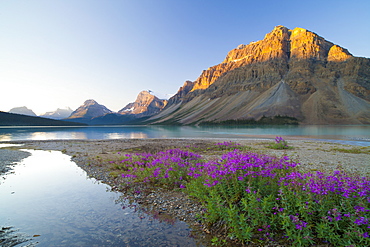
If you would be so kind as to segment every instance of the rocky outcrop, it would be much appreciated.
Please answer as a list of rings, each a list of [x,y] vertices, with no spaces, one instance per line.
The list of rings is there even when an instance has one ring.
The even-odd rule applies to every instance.
[[[32,110],[27,108],[26,106],[21,106],[23,107],[18,107],[12,108],[9,112],[9,113],[18,114],[30,116],[37,116]]]
[[[95,100],[89,99],[91,100],[86,100],[83,105],[82,105],[74,111],[72,113],[67,119],[71,120],[76,119],[87,119],[85,120],[91,119],[102,116],[106,114],[112,113],[112,111],[107,108],[103,105],[98,104]]]
[[[199,124],[203,122],[220,122],[228,120],[244,120],[253,119],[257,120],[263,117],[285,116],[296,118],[300,123],[309,124],[370,124],[370,59],[354,57],[345,49],[328,41],[316,34],[303,28],[296,28],[292,30],[282,26],[277,26],[262,40],[245,45],[241,45],[229,52],[223,62],[204,71],[196,81],[190,84],[189,90],[180,89],[176,95],[170,99],[169,103],[163,111],[149,120],[155,123]]]
[[[233,69],[256,63],[264,62],[278,59],[286,63],[292,58],[295,59],[314,59],[324,61],[343,61],[353,56],[347,50],[328,41],[314,33],[302,28],[297,28],[290,30],[283,26],[278,26],[273,29],[273,31],[267,34],[264,39],[256,42],[252,42],[247,45],[239,45],[237,48],[230,51],[223,62],[204,71],[196,81],[192,91],[200,89],[206,89],[218,79],[222,75]]]
[[[195,84],[195,82],[190,81],[186,81],[183,85],[174,96],[169,99],[168,104],[173,105],[171,104],[176,104],[182,101],[182,100],[193,88]]]
[[[138,95],[135,101],[136,102],[130,103],[123,108],[118,113],[123,115],[128,114],[133,115],[137,115],[141,117],[146,116],[150,116],[155,114],[162,110],[166,105],[167,104],[167,100],[162,100],[153,95],[148,91],[143,91],[138,94]]]

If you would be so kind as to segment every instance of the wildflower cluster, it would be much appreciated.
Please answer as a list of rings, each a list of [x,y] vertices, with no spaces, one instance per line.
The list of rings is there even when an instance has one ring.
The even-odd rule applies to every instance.
[[[132,155],[126,153],[126,158],[121,160],[115,166],[116,169],[124,170],[122,177],[127,178],[133,178],[127,182],[129,183],[134,182],[150,182],[156,184],[161,184],[173,188],[174,186],[184,188],[183,182],[188,180],[188,168],[197,160],[201,158],[201,156],[191,152],[178,149],[173,149],[157,153],[156,154],[144,153]]]
[[[127,182],[143,182],[162,185],[172,188],[179,188],[200,201],[207,210],[204,216],[204,222],[210,225],[222,222],[229,231],[229,237],[236,238],[245,243],[252,241],[288,241],[291,245],[307,246],[323,242],[332,244],[336,246],[347,246],[355,244],[361,246],[370,246],[369,234],[370,230],[370,181],[369,177],[350,176],[343,172],[339,171],[329,174],[323,172],[307,173],[300,172],[296,163],[285,156],[280,158],[249,152],[243,152],[237,149],[238,145],[228,142],[215,144],[221,146],[232,146],[233,150],[223,154],[216,160],[206,161],[198,154],[184,150],[173,149],[153,154],[145,153],[125,156],[121,161],[113,163],[123,172],[122,177],[129,178]],[[281,139],[276,139],[281,143],[285,142]]]
[[[277,136],[275,139],[275,143],[271,143],[268,147],[268,148],[275,149],[289,149],[293,148],[289,146],[287,141],[282,138]]]

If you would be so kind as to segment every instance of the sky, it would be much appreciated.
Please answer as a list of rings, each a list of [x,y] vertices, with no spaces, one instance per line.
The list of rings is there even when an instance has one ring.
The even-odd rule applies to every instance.
[[[300,1],[262,0],[256,1],[240,0],[65,0],[0,0],[0,111],[8,111],[14,107],[26,106],[38,114],[70,106],[75,111],[85,100],[93,99],[113,111],[118,111],[127,104],[134,101],[139,93],[144,90],[150,90],[161,96],[175,94],[186,80],[195,81],[203,70],[222,62],[228,52],[240,45],[260,40],[277,25],[282,25],[292,29],[296,27],[304,28],[314,32],[328,40],[349,50],[353,55],[370,58],[370,0],[347,1],[339,0],[320,0]]]

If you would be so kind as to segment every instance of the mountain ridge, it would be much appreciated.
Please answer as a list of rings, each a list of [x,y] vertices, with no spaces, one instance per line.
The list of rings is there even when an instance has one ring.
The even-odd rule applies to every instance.
[[[53,119],[60,120],[66,118],[67,118],[71,115],[73,111],[72,109],[68,107],[69,108],[64,109],[60,108],[57,108],[57,110],[49,112],[47,112],[38,116],[43,117]]]
[[[111,111],[104,106],[99,104],[94,100],[90,99],[85,101],[83,105],[76,109],[67,120],[77,122],[90,124],[95,125],[109,125],[136,124],[140,124],[142,120],[154,115],[161,111],[167,104],[167,100],[161,99],[154,95],[149,91],[141,91],[134,102],[128,104],[120,110],[116,112]]]
[[[302,28],[296,28],[292,30],[282,26],[277,26],[260,41],[252,42],[248,45],[241,45],[230,51],[222,62],[203,71],[196,81],[187,83],[188,88],[181,87],[176,95],[169,99],[167,106],[157,115],[150,118],[147,123],[160,124],[166,123],[179,124],[200,124],[204,122],[223,122],[229,120],[257,120],[263,117],[283,116],[296,118],[299,123],[306,124],[370,124],[370,59],[354,57],[348,50],[326,40],[317,34]],[[268,92],[279,84],[276,97],[271,99]],[[288,100],[283,104],[269,104],[280,97]],[[357,106],[354,110],[349,102],[356,102]]]
[[[130,103],[120,110],[119,109],[118,113],[123,115],[126,114],[133,114],[143,116],[153,115],[157,113],[163,109],[166,105],[167,104],[167,100],[163,100],[152,94],[148,91],[141,91],[134,102]]]
[[[66,120],[91,124],[174,124],[187,125],[237,123],[257,123],[261,121],[265,123],[270,123],[276,120],[280,124],[285,123],[314,124],[370,124],[370,59],[354,56],[345,48],[326,40],[314,32],[301,28],[289,29],[283,26],[276,26],[272,31],[266,34],[262,40],[241,45],[229,51],[221,63],[202,71],[199,77],[194,81],[185,81],[176,94],[167,100],[162,100],[152,94],[149,90],[140,92],[134,102],[128,104],[116,113],[92,100],[87,100],[69,116]]]
[[[98,117],[102,116],[106,114],[113,113],[113,112],[103,105],[101,105],[94,100],[92,99],[88,99],[90,100],[87,100],[79,107],[74,111],[72,112],[70,116],[65,119],[76,121],[74,120],[80,119],[84,119],[82,120],[87,121],[96,117]]]
[[[23,115],[32,116],[36,117],[37,115],[30,109],[25,106],[21,106],[23,107],[15,107],[9,110],[8,113],[20,114]]]
[[[264,39],[259,41],[253,42],[247,45],[242,44],[229,52],[223,62],[208,69],[203,71],[196,81],[194,86],[191,91],[194,91],[198,89],[206,89],[226,71],[228,71],[251,64],[269,61],[277,58],[281,58],[285,60],[292,58],[302,59],[315,58],[319,60],[338,61],[343,61],[353,56],[348,51],[348,50],[326,40],[315,33],[302,28],[297,28],[290,30],[284,26],[278,25],[270,33],[266,34]],[[307,43],[313,46],[306,46]]]

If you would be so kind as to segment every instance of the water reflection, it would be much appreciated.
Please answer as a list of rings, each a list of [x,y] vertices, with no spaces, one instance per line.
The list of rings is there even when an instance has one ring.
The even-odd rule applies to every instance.
[[[144,133],[140,132],[133,132],[131,133],[107,133],[105,138],[103,139],[143,139],[148,138],[148,135]]]
[[[13,140],[12,135],[13,134],[0,134],[0,141],[9,141]]]
[[[81,132],[71,132],[59,131],[57,132],[36,132],[30,133],[30,139],[33,140],[46,140],[65,139],[88,139],[85,133]]]
[[[33,155],[23,160],[20,165],[15,166],[12,173],[8,174],[2,179],[0,187],[0,219],[1,227],[10,225],[20,229],[22,233],[31,236],[38,236],[35,240],[40,243],[36,246],[196,246],[196,241],[189,237],[191,231],[184,222],[176,222],[172,224],[162,223],[150,217],[138,214],[135,206],[121,206],[127,202],[122,198],[122,193],[110,192],[110,187],[93,179],[87,178],[85,172],[70,161],[70,157],[59,152],[53,151],[42,151],[26,150]],[[122,204],[116,204],[117,200]]]
[[[23,140],[80,139],[116,139],[145,138],[249,138],[261,136],[269,136],[273,138],[276,136],[288,136],[302,138],[308,138],[332,140],[347,140],[359,145],[370,146],[370,125],[348,126],[327,126],[316,125],[298,126],[256,126],[243,127],[239,126],[215,126],[211,127],[201,126],[100,126],[78,127],[0,127],[0,141]]]

